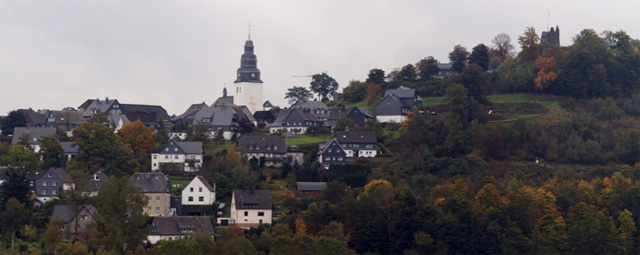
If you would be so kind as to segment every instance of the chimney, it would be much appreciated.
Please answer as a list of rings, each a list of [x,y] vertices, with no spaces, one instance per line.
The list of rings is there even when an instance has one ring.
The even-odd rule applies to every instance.
[[[106,97],[106,101],[108,104],[109,99],[110,98]]]

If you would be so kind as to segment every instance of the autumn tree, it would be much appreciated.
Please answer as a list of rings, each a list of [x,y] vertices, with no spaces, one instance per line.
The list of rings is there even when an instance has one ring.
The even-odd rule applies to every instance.
[[[146,127],[140,120],[136,120],[138,121],[128,123],[123,126],[118,132],[120,139],[124,145],[129,147],[132,150],[134,158],[137,159],[139,164],[147,169],[150,167],[150,156],[149,152],[153,149],[154,143],[154,139],[152,131],[150,127]]]
[[[313,75],[310,84],[312,91],[317,94],[320,99],[324,101],[329,98],[327,97],[337,90],[339,85],[332,77],[325,73],[320,73],[322,74],[317,74]]]
[[[357,80],[352,80],[347,87],[343,89],[344,97],[344,101],[353,103],[362,101],[365,97],[367,92],[367,84],[359,81]]]
[[[554,71],[555,65],[555,58],[553,57],[546,58],[539,56],[535,62],[535,66],[540,69],[535,79],[536,89],[541,90],[547,87],[549,83],[553,82],[557,77]]]
[[[58,242],[62,241],[64,236],[62,229],[64,225],[64,220],[58,216],[51,216],[51,217],[47,226],[43,237],[46,245],[49,248],[55,248]]]
[[[366,101],[368,106],[374,106],[378,104],[382,99],[383,92],[382,90],[382,86],[379,84],[373,83],[369,83],[367,86],[367,94],[365,98],[365,102]]]
[[[468,58],[470,53],[469,53],[465,47],[459,44],[454,47],[453,51],[449,53],[449,59],[452,65],[452,70],[453,70],[459,73],[462,72],[465,67],[466,67]]]
[[[520,56],[527,60],[534,60],[537,53],[537,50],[540,38],[536,32],[534,27],[527,27],[522,35],[517,38],[522,49],[519,55]]]
[[[293,86],[292,88],[288,88],[284,98],[287,99],[289,104],[293,105],[299,102],[303,102],[308,101],[312,98],[313,95],[312,95],[311,91],[304,87]]]

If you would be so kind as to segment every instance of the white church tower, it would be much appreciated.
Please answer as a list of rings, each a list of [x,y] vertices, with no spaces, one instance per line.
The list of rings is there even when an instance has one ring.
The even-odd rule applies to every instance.
[[[241,65],[237,72],[237,78],[234,83],[235,85],[234,104],[240,106],[245,105],[253,113],[261,109],[263,101],[263,83],[260,77],[260,71],[257,67],[257,59],[254,53],[254,46],[249,33],[249,39],[245,42],[244,53],[241,58]]]

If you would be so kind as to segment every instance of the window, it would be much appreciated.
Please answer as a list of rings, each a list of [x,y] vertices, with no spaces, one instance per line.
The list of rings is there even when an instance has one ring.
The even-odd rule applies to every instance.
[[[248,211],[244,211],[244,216],[248,216]]]
[[[177,159],[179,158],[179,155],[175,155],[174,158]]]
[[[189,196],[188,199],[189,202],[192,202],[193,201],[193,197]]]
[[[264,212],[258,212],[258,216],[264,216]]]
[[[152,201],[152,197],[150,196],[148,196],[148,201]]]
[[[46,189],[45,191],[44,189],[42,192],[43,195],[46,195],[47,193]]]
[[[190,187],[190,192],[194,192],[194,188],[192,187]]]
[[[166,150],[168,153],[169,149],[170,148],[165,148],[165,152]]]
[[[156,196],[156,201],[160,201],[160,196]]]
[[[330,160],[330,157],[325,157],[325,160],[328,161]]]
[[[168,155],[165,155],[164,158],[167,159],[169,158]]]
[[[88,215],[81,215],[80,218],[81,221],[88,220]]]
[[[332,151],[332,149],[328,149],[328,152],[331,153]]]
[[[199,199],[200,202],[204,202],[204,197],[202,196],[200,196]]]
[[[256,145],[256,150],[259,150],[260,149],[259,145]]]
[[[199,192],[202,192],[202,187],[199,187]]]
[[[53,186],[57,186],[57,181],[53,181]]]
[[[275,144],[273,148],[275,149],[273,150],[278,150],[278,146],[276,145]]]
[[[160,207],[156,207],[156,212],[159,212],[160,211]]]
[[[153,156],[153,159],[157,159],[157,155],[155,153]]]
[[[271,150],[271,146],[267,145],[266,148],[267,150]]]
[[[52,195],[56,195],[57,193],[56,189],[55,191],[54,189],[52,192]]]
[[[252,144],[251,146],[250,144],[248,147],[249,150],[252,150],[253,148]]]
[[[149,212],[151,212],[151,208],[149,205],[147,208],[148,213]]]
[[[338,157],[338,160],[341,161],[343,160],[343,157]]]
[[[340,149],[336,149],[336,152],[339,153],[340,151]]]

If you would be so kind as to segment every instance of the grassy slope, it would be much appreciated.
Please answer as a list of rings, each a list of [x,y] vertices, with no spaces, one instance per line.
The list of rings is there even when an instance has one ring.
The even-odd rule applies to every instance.
[[[328,140],[332,137],[332,134],[328,134],[326,135],[294,135],[294,137],[290,137],[286,138],[287,147],[288,146],[296,145],[297,146],[305,144],[320,143],[326,142]]]

